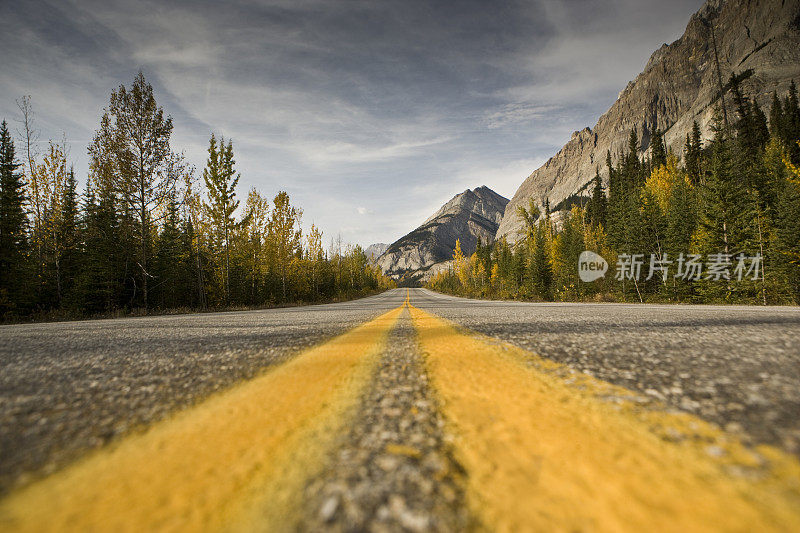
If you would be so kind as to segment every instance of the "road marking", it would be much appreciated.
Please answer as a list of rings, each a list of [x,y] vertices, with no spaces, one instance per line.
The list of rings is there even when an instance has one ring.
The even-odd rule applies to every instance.
[[[467,493],[471,511],[492,531],[540,530],[566,531],[583,530],[612,531],[664,530],[669,531],[735,531],[757,530],[800,531],[800,464],[795,458],[768,446],[750,451],[734,437],[693,416],[638,406],[633,392],[583,375],[570,374],[567,367],[537,357],[509,344],[460,332],[453,324],[410,305],[413,322],[443,414],[455,437],[456,456],[468,472]]]
[[[145,433],[129,437],[49,477],[9,495],[0,504],[0,531],[137,531],[280,530],[289,528],[306,480],[322,467],[327,451],[346,422],[370,377],[390,331],[403,311],[403,305],[328,342],[303,352],[289,361],[148,429]]]

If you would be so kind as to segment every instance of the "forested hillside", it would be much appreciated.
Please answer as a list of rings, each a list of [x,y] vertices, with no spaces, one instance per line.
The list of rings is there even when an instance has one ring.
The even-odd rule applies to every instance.
[[[89,148],[90,170],[81,192],[67,153],[66,141],[50,141],[46,149],[40,151],[31,99],[19,100],[22,129],[15,139],[5,119],[0,130],[0,320],[33,317],[76,317],[157,310],[225,308],[347,298],[386,288],[394,284],[370,263],[359,246],[344,245],[339,238],[326,249],[321,231],[313,225],[305,236],[301,228],[302,208],[293,205],[287,192],[276,191],[272,199],[253,189],[240,198],[233,142],[211,134],[206,165],[200,173],[171,145],[172,120],[155,101],[152,87],[140,72],[131,86],[114,89]]]
[[[512,247],[504,237],[467,257],[456,247],[453,267],[430,281],[429,287],[454,294],[544,300],[596,300],[768,303],[800,303],[800,108],[794,82],[786,95],[773,94],[770,108],[765,112],[754,100],[743,95],[735,75],[728,82],[730,109],[723,113],[725,98],[720,100],[710,139],[702,139],[697,122],[680,155],[665,149],[662,131],[631,131],[627,150],[605,156],[610,187],[605,191],[598,171],[589,195],[575,195],[572,208],[556,222],[548,204],[519,206],[515,214],[525,229],[524,236]],[[608,273],[588,283],[579,279],[579,258],[584,250],[596,252],[608,262]],[[642,137],[652,139],[645,157],[637,156]]]
[[[604,160],[607,150],[615,156],[628,145],[627,134],[634,128],[638,129],[639,143],[642,148],[650,148],[649,131],[660,130],[664,145],[681,153],[686,134],[691,134],[694,121],[698,123],[703,134],[708,136],[717,101],[730,87],[725,87],[725,81],[735,74],[742,90],[763,108],[768,109],[773,91],[786,94],[792,81],[800,76],[800,1],[756,0],[747,1],[707,0],[690,18],[682,35],[672,43],[663,45],[653,52],[643,70],[625,86],[609,109],[599,117],[595,125],[574,132],[570,140],[544,164],[526,178],[512,198],[496,237],[506,236],[511,243],[526,232],[516,215],[518,207],[526,207],[530,198],[538,202],[547,197],[554,209],[589,185],[598,167],[605,184],[609,178]]]

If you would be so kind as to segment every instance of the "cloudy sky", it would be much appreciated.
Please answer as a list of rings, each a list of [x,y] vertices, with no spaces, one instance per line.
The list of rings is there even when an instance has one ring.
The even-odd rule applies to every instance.
[[[30,94],[42,142],[66,135],[78,173],[87,174],[86,149],[113,88],[130,84],[140,68],[155,89],[157,100],[174,119],[173,146],[201,170],[210,132],[233,139],[240,178],[240,196],[253,186],[270,197],[284,189],[304,210],[304,227],[316,222],[329,238],[337,233],[354,243],[391,242],[412,229],[455,194],[485,184],[509,198],[526,176],[560,148],[574,130],[593,125],[657,47],[680,36],[691,14],[702,5],[699,0],[536,1],[292,0],[153,2],[60,0],[49,3],[37,1],[0,2],[0,116],[18,129],[16,99]]]

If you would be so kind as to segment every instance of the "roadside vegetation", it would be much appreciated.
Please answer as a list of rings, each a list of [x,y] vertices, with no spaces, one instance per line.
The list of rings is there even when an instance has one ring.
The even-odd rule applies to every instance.
[[[16,144],[5,119],[0,128],[0,319],[67,318],[137,314],[175,309],[189,310],[255,307],[351,298],[389,288],[395,284],[369,263],[362,249],[334,240],[325,248],[321,231],[313,225],[305,235],[301,228],[302,209],[292,204],[289,194],[279,190],[272,199],[252,188],[243,199],[238,196],[233,141],[210,134],[206,166],[199,174],[171,144],[172,120],[156,102],[152,87],[140,72],[131,86],[114,89],[89,147],[90,169],[82,193],[69,160],[66,140],[52,141],[40,154],[31,101],[27,97],[18,102],[22,117]]]
[[[639,159],[639,135],[633,129],[626,152],[605,155],[609,178],[607,192],[598,172],[591,184],[591,194],[577,193],[552,211],[547,201],[538,206],[534,201],[517,212],[525,224],[525,232],[513,246],[503,238],[467,257],[456,244],[451,268],[430,279],[428,287],[450,294],[490,298],[550,301],[645,301],[660,302],[800,304],[800,111],[795,83],[783,99],[774,93],[768,118],[756,103],[741,94],[736,76],[727,84],[736,110],[731,113],[719,104],[710,141],[703,142],[697,122],[685,143],[682,157],[664,149],[663,131],[648,132],[649,145],[645,156]],[[609,264],[606,276],[590,283],[579,280],[578,259],[584,249],[600,254]],[[641,254],[641,277],[618,276],[617,263],[626,264],[632,254]],[[702,258],[704,270],[695,277],[679,271],[692,253]],[[760,267],[737,279],[738,258],[747,258],[748,272],[756,256]],[[666,277],[661,270],[648,279],[652,258],[654,266],[669,268]],[[730,279],[714,274],[714,270],[726,272]]]

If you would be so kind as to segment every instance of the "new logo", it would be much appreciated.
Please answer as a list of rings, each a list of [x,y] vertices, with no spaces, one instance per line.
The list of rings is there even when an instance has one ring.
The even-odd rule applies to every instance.
[[[582,281],[587,282],[592,282],[604,276],[608,269],[608,263],[603,257],[596,253],[591,251],[583,251],[580,255],[578,261],[579,276]]]

